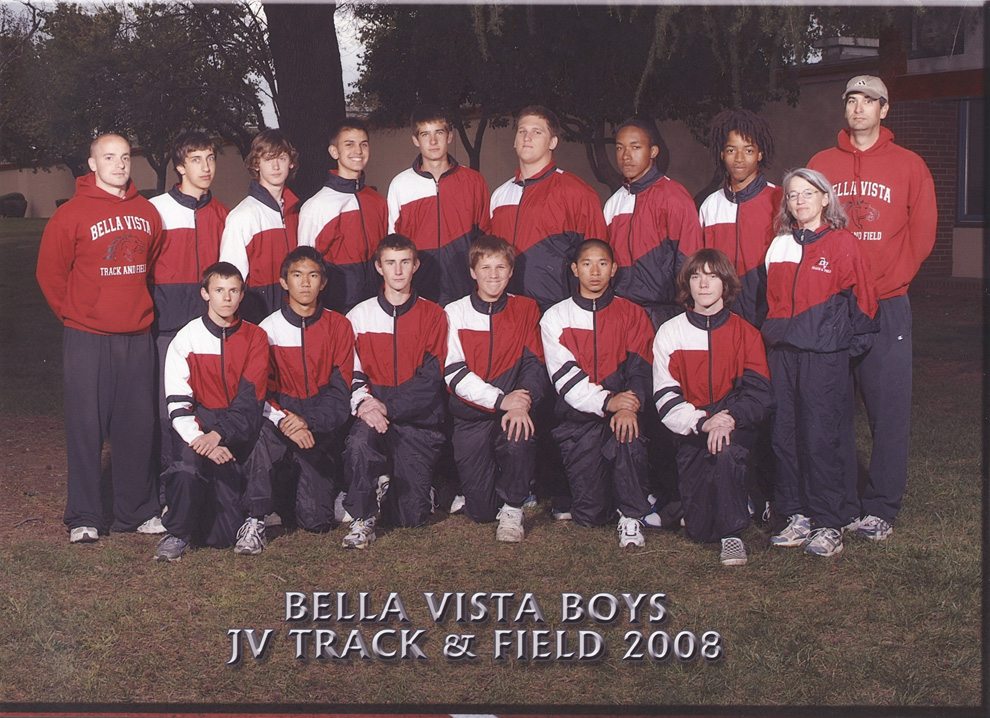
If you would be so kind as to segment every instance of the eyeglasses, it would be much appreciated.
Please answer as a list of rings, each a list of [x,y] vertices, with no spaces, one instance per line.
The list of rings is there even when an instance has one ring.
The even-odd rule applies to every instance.
[[[799,197],[803,198],[806,202],[810,200],[818,193],[822,191],[815,189],[809,189],[801,192],[791,192],[786,195],[786,199],[790,202],[796,202]]]

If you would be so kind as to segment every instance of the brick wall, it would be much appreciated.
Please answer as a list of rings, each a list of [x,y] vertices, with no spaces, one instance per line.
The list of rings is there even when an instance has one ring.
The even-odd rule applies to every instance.
[[[929,258],[924,262],[918,275],[919,279],[952,276],[952,233],[956,218],[957,203],[958,121],[958,102],[953,100],[938,100],[933,101],[910,101],[892,104],[885,124],[894,133],[897,143],[919,154],[926,162],[931,172],[934,182],[939,215],[935,246]]]

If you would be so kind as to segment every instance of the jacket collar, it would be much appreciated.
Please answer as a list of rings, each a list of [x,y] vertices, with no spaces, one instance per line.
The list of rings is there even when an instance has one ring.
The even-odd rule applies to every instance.
[[[630,194],[636,195],[647,189],[660,180],[663,176],[654,163],[644,176],[634,182],[624,181],[623,185]]]
[[[730,311],[728,307],[725,306],[716,313],[708,316],[700,314],[690,309],[685,312],[687,319],[691,325],[703,330],[714,330],[726,324],[729,319]]]
[[[480,313],[485,314],[496,314],[502,311],[507,306],[508,293],[504,291],[496,302],[487,302],[481,299],[476,289],[470,293],[470,300],[473,308]]]
[[[283,318],[291,325],[297,328],[301,328],[304,319],[308,320],[306,326],[311,326],[319,320],[325,310],[323,306],[319,305],[313,315],[306,317],[301,316],[292,310],[288,302],[284,302],[280,309]]]
[[[384,292],[384,288],[380,289],[377,297],[378,303],[381,309],[391,316],[394,310],[395,316],[401,316],[408,312],[414,307],[418,300],[418,295],[414,288],[409,299],[404,304],[396,306],[391,304],[385,297]]]
[[[589,311],[601,311],[609,305],[615,297],[614,290],[611,283],[602,295],[596,299],[590,299],[583,297],[580,293],[580,288],[578,288],[572,298],[575,303],[582,309]]]
[[[365,186],[365,173],[362,171],[358,179],[347,179],[342,177],[335,171],[331,170],[325,182],[324,186],[341,193],[358,194]]]
[[[202,209],[208,205],[212,198],[210,190],[207,190],[199,199],[185,194],[180,191],[179,185],[175,185],[169,190],[168,195],[182,207],[196,211]]]
[[[284,210],[274,198],[269,191],[262,186],[257,180],[252,180],[249,190],[249,195],[266,206],[284,216],[294,211],[295,207],[298,203],[298,198],[287,186],[283,188],[283,198]]]
[[[243,323],[239,316],[235,323],[228,327],[221,327],[215,323],[212,319],[210,319],[208,314],[203,314],[202,319],[203,323],[207,330],[215,337],[220,338],[226,333],[228,338],[237,331]]]
[[[760,172],[750,184],[738,192],[733,192],[728,181],[723,188],[723,192],[726,198],[732,203],[741,204],[758,195],[768,184],[766,178]]]
[[[520,178],[520,172],[518,169],[512,182],[524,188],[534,184],[538,183],[551,176],[556,172],[556,164],[552,161],[546,167],[533,176],[524,180]]]
[[[795,240],[798,244],[804,246],[812,244],[827,234],[832,228],[828,225],[824,225],[816,230],[799,229],[798,227],[792,227],[792,233]]]
[[[418,154],[413,163],[412,168],[417,175],[433,180],[433,174],[422,169],[422,156]],[[447,153],[447,159],[450,166],[448,170],[443,173],[440,178],[441,179],[445,178],[451,175],[458,169],[459,165],[455,158],[451,155]]]

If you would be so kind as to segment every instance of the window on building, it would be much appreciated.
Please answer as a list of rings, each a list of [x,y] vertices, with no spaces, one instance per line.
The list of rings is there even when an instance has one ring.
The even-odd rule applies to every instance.
[[[959,169],[957,222],[985,222],[985,150],[984,119],[985,111],[984,102],[981,98],[964,100],[960,102]]]
[[[910,59],[946,56],[964,53],[964,38],[967,21],[972,22],[972,14],[961,7],[922,7],[912,14]]]

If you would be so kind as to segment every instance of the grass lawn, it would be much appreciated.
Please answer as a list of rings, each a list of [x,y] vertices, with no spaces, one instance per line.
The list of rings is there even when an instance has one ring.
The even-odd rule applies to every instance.
[[[87,546],[69,546],[61,517],[65,499],[65,465],[61,386],[61,328],[48,309],[33,278],[42,221],[0,219],[0,418],[4,425],[0,452],[0,713],[25,704],[112,704],[103,710],[218,704],[266,704],[269,709],[370,705],[383,710],[442,708],[483,711],[528,706],[638,707],[658,713],[705,705],[715,714],[736,706],[932,707],[915,715],[981,713],[982,483],[980,468],[983,324],[977,300],[913,294],[915,364],[912,450],[908,491],[895,532],[883,545],[850,538],[840,556],[824,561],[767,546],[767,534],[752,526],[744,536],[752,557],[745,568],[722,569],[714,547],[694,545],[677,532],[652,532],[640,552],[619,551],[614,529],[589,529],[551,519],[544,507],[526,514],[527,540],[519,546],[494,543],[494,527],[440,514],[430,527],[389,532],[366,551],[345,551],[339,546],[343,528],[324,536],[297,532],[278,535],[260,557],[239,557],[228,551],[194,550],[174,565],[153,562],[154,536],[114,535]],[[370,645],[378,630],[424,629],[423,660],[362,659],[352,637],[349,660],[295,658],[290,629],[336,630],[338,651],[356,628]],[[381,611],[390,592],[399,594],[410,622],[285,621],[285,592],[346,591],[356,612],[359,592],[369,592],[369,614]],[[664,622],[631,624],[626,609],[612,622],[561,623],[561,593],[666,594]],[[594,631],[603,638],[607,653],[597,661],[516,659],[516,633],[512,633],[506,660],[494,660],[496,630],[526,630],[532,657],[533,629],[565,630],[569,650],[577,650],[578,631]],[[426,592],[513,592],[505,623],[433,623],[422,594]],[[633,632],[663,631],[689,655],[690,634],[720,633],[721,660],[624,660]],[[234,628],[275,629],[264,661],[246,657],[238,666],[227,666]],[[446,634],[476,634],[475,659],[449,660],[443,654]],[[534,623],[532,611],[515,622],[529,591],[541,608],[546,623]],[[869,448],[865,417],[859,413],[861,459]],[[381,645],[389,651],[399,644],[389,636]],[[664,648],[659,632],[652,647]]]

